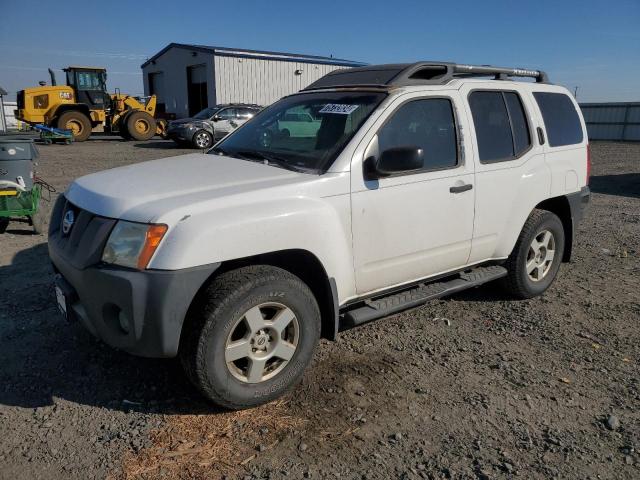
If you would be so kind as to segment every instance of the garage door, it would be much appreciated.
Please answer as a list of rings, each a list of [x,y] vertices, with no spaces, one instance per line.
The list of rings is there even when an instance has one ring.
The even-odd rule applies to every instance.
[[[208,106],[208,98],[206,72],[206,66],[204,65],[188,66],[187,71],[188,96],[189,116],[193,116]]]

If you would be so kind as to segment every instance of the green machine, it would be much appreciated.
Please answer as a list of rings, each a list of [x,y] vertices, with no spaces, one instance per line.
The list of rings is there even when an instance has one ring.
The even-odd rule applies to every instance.
[[[46,219],[40,207],[43,189],[50,193],[54,189],[35,175],[34,160],[39,154],[32,138],[0,136],[0,233],[4,232],[11,220],[26,220],[33,227],[34,233],[39,234],[44,232]]]

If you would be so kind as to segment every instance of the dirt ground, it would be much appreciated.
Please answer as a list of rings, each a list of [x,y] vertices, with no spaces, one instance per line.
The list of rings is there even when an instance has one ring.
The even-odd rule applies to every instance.
[[[68,325],[59,318],[54,302],[44,235],[31,236],[26,225],[12,224],[0,240],[0,479],[173,478],[345,478],[349,479],[430,478],[479,479],[640,478],[640,153],[639,144],[594,143],[592,150],[592,205],[579,230],[573,263],[563,265],[558,279],[543,297],[527,301],[512,301],[491,284],[341,334],[337,342],[322,342],[301,385],[282,400],[247,412],[223,412],[206,403],[185,380],[177,361],[138,359],[100,344],[78,325]],[[40,146],[39,175],[61,192],[76,176],[120,165],[187,152],[161,140],[138,143],[106,138],[68,146]]]

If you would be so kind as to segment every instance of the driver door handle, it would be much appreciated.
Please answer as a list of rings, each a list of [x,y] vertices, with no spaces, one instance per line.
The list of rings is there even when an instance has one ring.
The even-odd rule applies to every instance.
[[[474,185],[470,184],[463,184],[465,185],[453,186],[449,188],[450,192],[455,194],[464,192],[472,189]]]

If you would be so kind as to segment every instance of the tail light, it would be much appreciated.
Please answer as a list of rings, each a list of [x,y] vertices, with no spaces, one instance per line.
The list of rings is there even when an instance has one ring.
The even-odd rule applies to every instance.
[[[591,165],[592,167],[591,160],[591,151],[590,144],[587,144],[587,153],[586,174],[586,185],[589,185],[589,181],[591,173]]]

